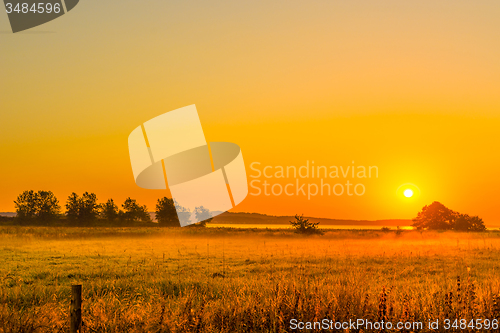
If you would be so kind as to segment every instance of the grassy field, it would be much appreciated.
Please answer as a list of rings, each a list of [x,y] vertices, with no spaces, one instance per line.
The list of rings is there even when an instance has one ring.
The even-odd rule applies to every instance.
[[[69,328],[69,311],[71,284],[83,284],[83,332],[288,332],[290,328],[290,320],[319,321],[325,318],[337,321],[364,319],[376,321],[405,322],[452,319],[500,319],[500,232],[471,234],[448,232],[444,233],[407,231],[399,232],[328,230],[323,236],[300,236],[288,230],[260,230],[197,228],[168,229],[152,228],[70,228],[0,227],[0,332],[67,332]]]

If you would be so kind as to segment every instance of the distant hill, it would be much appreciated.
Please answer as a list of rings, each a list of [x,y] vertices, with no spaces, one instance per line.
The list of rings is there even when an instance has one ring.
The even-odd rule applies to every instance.
[[[226,212],[213,218],[213,223],[224,224],[289,224],[289,221],[293,220],[295,216],[273,216],[255,213],[238,213]],[[355,220],[333,219],[324,218],[306,217],[312,222],[320,222],[320,225],[360,225],[367,226],[367,225],[392,227],[401,226],[410,226],[413,222],[409,219],[397,219],[375,220]]]
[[[223,224],[284,224],[288,225],[290,221],[294,219],[294,216],[274,216],[256,213],[239,213],[225,212],[220,215],[214,217],[212,223]],[[392,227],[401,226],[408,226],[413,223],[410,219],[365,220],[352,220],[334,219],[322,218],[306,217],[312,222],[320,222],[320,225],[346,225],[357,226],[355,225],[369,226],[367,225]],[[15,217],[17,213],[11,212],[0,212],[0,216],[9,217]],[[155,216],[155,212],[149,212],[153,222],[157,222]]]

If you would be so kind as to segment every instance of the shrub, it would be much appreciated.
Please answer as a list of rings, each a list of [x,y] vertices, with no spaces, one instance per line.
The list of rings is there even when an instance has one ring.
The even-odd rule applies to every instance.
[[[309,219],[305,219],[302,215],[295,215],[295,220],[290,222],[292,226],[295,230],[297,233],[306,234],[323,234],[323,232],[319,229],[318,228],[319,222],[313,223],[315,222],[309,222]]]

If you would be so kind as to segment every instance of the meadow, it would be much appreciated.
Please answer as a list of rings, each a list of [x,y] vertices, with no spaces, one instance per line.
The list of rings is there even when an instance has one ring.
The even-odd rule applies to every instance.
[[[305,323],[326,320],[339,321],[362,319],[375,321],[410,322],[440,320],[439,331],[499,331],[494,329],[460,328],[445,330],[442,324],[445,319],[500,319],[500,233],[496,231],[477,233],[358,230],[326,230],[324,235],[302,236],[285,229],[176,228],[57,228],[0,226],[0,332],[68,332],[71,284],[83,284],[83,332],[289,332],[292,318]],[[392,330],[403,332],[418,331],[414,329]]]

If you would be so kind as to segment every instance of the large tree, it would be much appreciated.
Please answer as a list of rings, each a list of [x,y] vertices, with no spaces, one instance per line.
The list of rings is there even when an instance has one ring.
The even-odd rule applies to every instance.
[[[100,206],[97,202],[97,198],[95,194],[86,192],[80,197],[74,192],[68,197],[66,204],[66,214],[69,220],[74,223],[77,223],[81,225],[86,225],[96,220],[99,215],[100,210]]]
[[[18,219],[22,221],[32,220],[36,218],[37,212],[37,194],[32,190],[27,191],[22,192],[24,193],[19,194],[17,198],[14,202]]]
[[[14,201],[16,209],[17,217],[22,223],[26,223],[47,224],[57,219],[60,214],[60,208],[59,201],[51,191],[41,191],[35,192],[31,190],[29,191],[25,191],[19,195],[15,201]]]
[[[417,217],[413,219],[413,226],[420,230],[420,229],[424,229],[445,230],[452,229],[455,221],[457,217],[457,213],[448,208],[439,202],[436,201],[431,204],[424,206],[421,212],[418,213]]]
[[[125,221],[130,223],[136,221],[151,222],[151,218],[147,209],[145,205],[142,206],[138,204],[136,200],[129,197],[125,201],[122,205],[123,211],[121,216]]]
[[[82,196],[81,201],[80,214],[82,221],[93,221],[97,219],[99,215],[101,207],[97,202],[96,194],[92,193],[85,192]]]
[[[486,229],[485,225],[483,220],[477,216],[472,216],[472,217],[466,214],[459,214],[459,215],[454,224],[454,230],[461,231],[485,231]]]
[[[483,220],[477,216],[470,216],[466,214],[461,214],[450,209],[438,202],[433,202],[432,204],[423,207],[422,211],[418,213],[417,217],[413,221],[413,226],[420,230],[424,229],[435,230],[451,230],[449,229],[460,231],[482,231],[486,230]]]
[[[118,206],[115,203],[113,199],[108,199],[108,201],[101,206],[101,217],[109,221],[114,221],[118,218],[119,212]]]
[[[180,223],[178,218],[174,200],[167,197],[159,198],[156,205],[156,218],[160,226],[175,227],[180,227]]]

